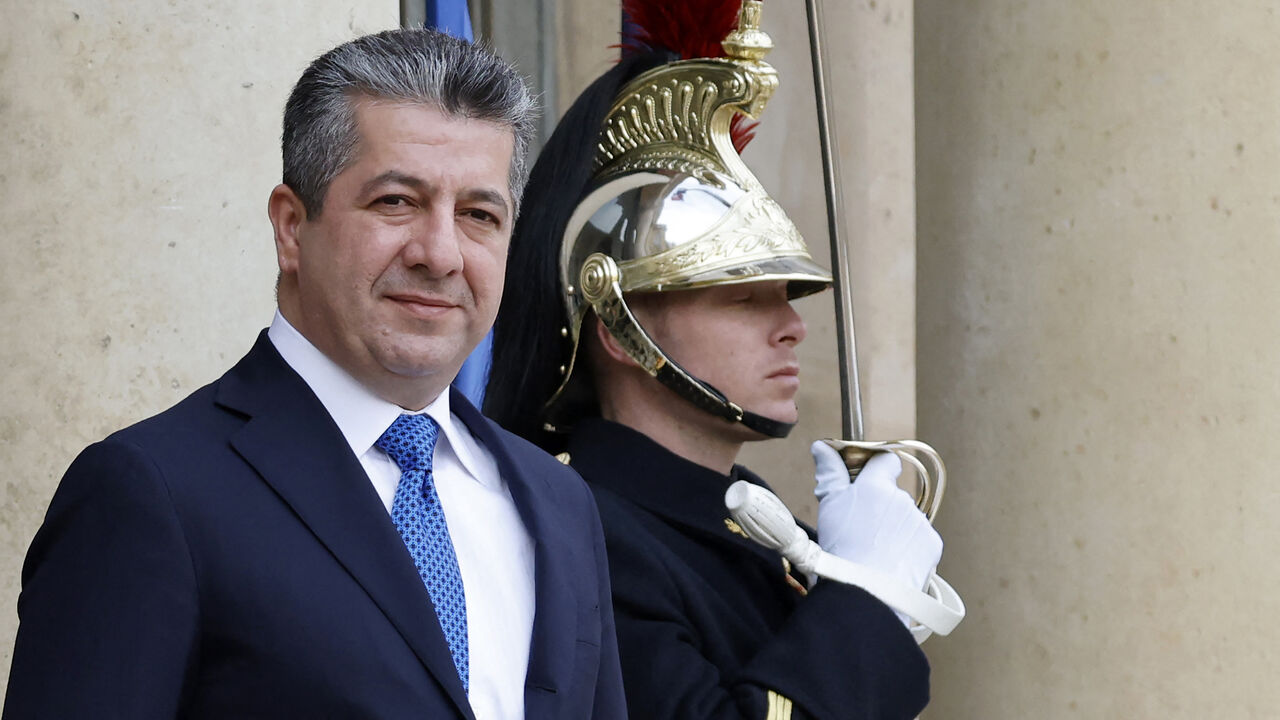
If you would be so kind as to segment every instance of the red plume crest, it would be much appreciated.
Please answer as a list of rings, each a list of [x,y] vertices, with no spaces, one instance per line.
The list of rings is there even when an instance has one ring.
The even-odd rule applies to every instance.
[[[677,54],[683,59],[722,57],[726,54],[720,42],[736,27],[742,0],[622,0],[623,23],[620,46],[623,57],[655,49],[667,49]],[[740,153],[753,137],[757,124],[738,114],[731,120],[730,132],[734,148]]]

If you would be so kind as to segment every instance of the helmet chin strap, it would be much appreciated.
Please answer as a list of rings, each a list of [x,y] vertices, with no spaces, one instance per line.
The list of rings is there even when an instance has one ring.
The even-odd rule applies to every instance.
[[[787,437],[796,424],[775,420],[743,409],[731,402],[719,391],[713,386],[691,375],[686,374],[707,392],[719,397],[724,406],[738,409],[739,416],[735,418],[726,418],[738,422],[752,430],[772,438],[783,438]],[[671,389],[700,407],[720,416],[726,417],[719,412],[703,406],[692,397],[682,392],[668,383],[664,382]],[[661,377],[657,378],[662,381]]]
[[[626,304],[619,283],[620,274],[614,260],[605,254],[594,253],[585,261],[580,276],[582,292],[610,333],[630,356],[647,372],[678,395],[711,414],[731,422],[737,422],[752,430],[769,437],[782,438],[787,436],[795,424],[778,421],[747,411],[731,401],[720,391],[689,373],[664,353],[642,328]]]

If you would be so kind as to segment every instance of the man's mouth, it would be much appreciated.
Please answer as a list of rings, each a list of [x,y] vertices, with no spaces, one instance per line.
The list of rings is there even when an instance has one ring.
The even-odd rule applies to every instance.
[[[432,295],[413,293],[397,293],[388,295],[385,297],[412,314],[425,318],[433,318],[438,317],[458,307],[457,303],[450,299]]]
[[[799,366],[794,364],[790,364],[777,370],[769,375],[768,378],[775,378],[798,377],[799,373]]]

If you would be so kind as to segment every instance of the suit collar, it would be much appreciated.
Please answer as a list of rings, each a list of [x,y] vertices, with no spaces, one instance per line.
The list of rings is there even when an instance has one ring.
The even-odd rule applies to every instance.
[[[380,398],[370,391],[333,360],[318,349],[277,311],[267,334],[272,346],[292,370],[298,374],[324,406],[357,458],[370,449],[382,434],[403,411],[395,405]]]
[[[272,345],[284,360],[302,379],[322,403],[342,433],[357,459],[368,451],[400,414],[408,412],[423,412],[430,415],[440,426],[444,440],[467,472],[478,481],[484,483],[490,479],[488,473],[483,472],[469,437],[464,437],[452,419],[450,392],[442,392],[422,410],[406,410],[372,393],[344,369],[318,349],[277,311],[267,334]]]
[[[570,574],[576,570],[568,560],[582,552],[566,529],[580,524],[566,522],[563,509],[556,506],[552,498],[557,496],[548,477],[530,472],[526,463],[518,462],[512,454],[512,447],[493,423],[481,415],[458,390],[451,388],[451,404],[454,413],[493,455],[535,546],[535,613],[526,683],[526,718],[559,717],[557,696],[560,685],[573,676],[576,638],[571,629],[578,626],[577,609],[579,598],[566,590],[575,586],[574,579]]]
[[[305,382],[284,361],[263,331],[249,353],[221,379],[216,394],[216,403],[248,418],[244,427],[230,439],[233,447],[250,464],[346,569],[365,589],[466,718],[473,717],[425,588],[401,539],[366,475],[335,423]]]

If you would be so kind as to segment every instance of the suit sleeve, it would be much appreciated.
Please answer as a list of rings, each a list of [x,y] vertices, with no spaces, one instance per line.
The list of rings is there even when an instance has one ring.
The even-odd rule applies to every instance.
[[[818,584],[779,628],[761,643],[754,656],[732,675],[724,674],[702,653],[700,633],[687,621],[680,589],[651,548],[612,533],[609,546],[617,627],[630,714],[636,718],[685,718],[689,720],[835,720],[914,719],[928,702],[928,664],[916,643],[889,608],[855,586]]]
[[[136,447],[108,439],[84,450],[65,475],[26,557],[18,606],[19,623],[3,716],[7,720],[78,717],[147,719],[176,717],[196,648],[198,607],[196,577],[184,534],[159,469]]]

